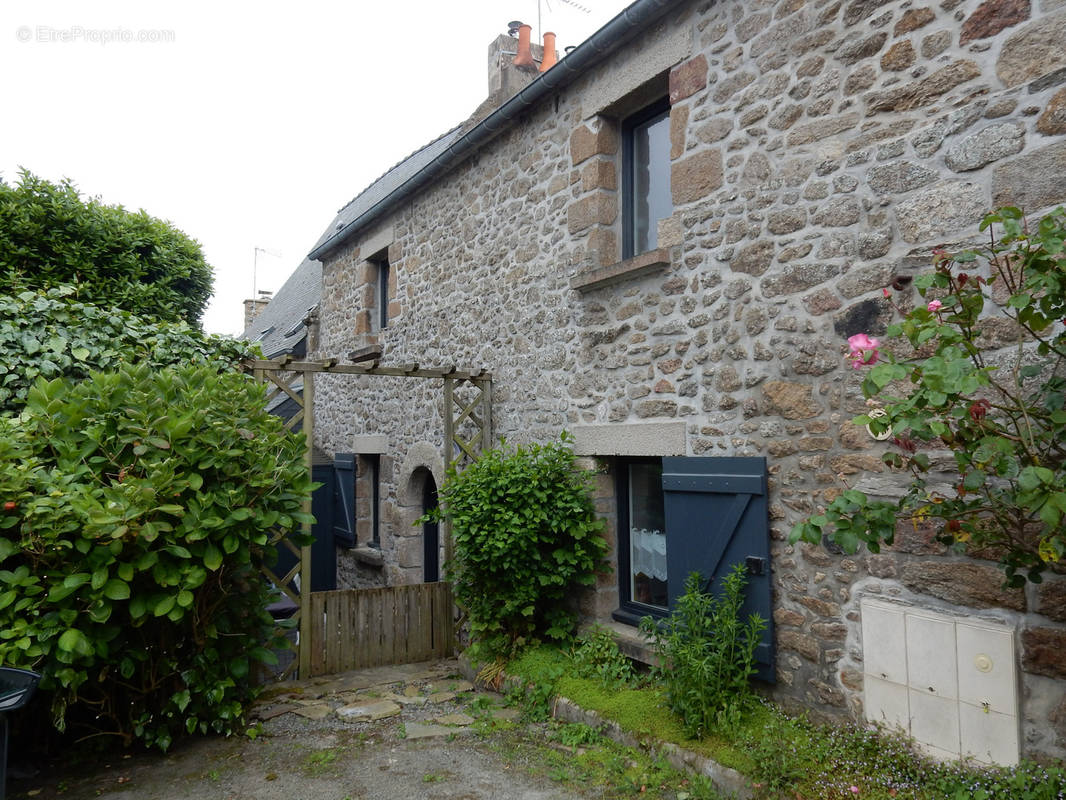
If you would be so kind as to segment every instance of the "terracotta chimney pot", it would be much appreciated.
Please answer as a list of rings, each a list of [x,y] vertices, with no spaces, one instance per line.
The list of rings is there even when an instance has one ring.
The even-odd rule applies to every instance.
[[[535,67],[536,65],[532,55],[531,44],[531,26],[527,24],[522,24],[519,29],[519,36],[517,50],[513,62],[516,66],[523,67]]]
[[[543,35],[543,56],[539,72],[545,72],[557,63],[556,51],[555,47],[556,39],[556,34],[552,32],[545,32]]]

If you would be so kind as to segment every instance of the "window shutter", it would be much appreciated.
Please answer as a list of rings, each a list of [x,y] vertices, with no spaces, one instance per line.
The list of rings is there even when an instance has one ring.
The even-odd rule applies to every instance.
[[[335,483],[334,494],[333,536],[335,543],[344,546],[355,547],[355,454],[341,454],[335,455],[334,466]]]
[[[770,558],[766,460],[762,458],[701,458],[667,457],[663,459],[663,486],[668,548],[669,600],[672,607],[683,592],[684,579],[695,570],[711,581],[711,590],[717,592],[722,578],[738,562],[748,567],[746,597],[742,612],[743,617],[756,612],[768,623],[756,652],[759,679],[774,683]]]

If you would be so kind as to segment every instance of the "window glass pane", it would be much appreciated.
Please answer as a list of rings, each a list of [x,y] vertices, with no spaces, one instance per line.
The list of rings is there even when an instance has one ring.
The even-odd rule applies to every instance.
[[[666,608],[668,603],[667,584],[666,538],[662,486],[662,467],[658,464],[630,464],[629,469],[629,506],[630,534],[629,538],[631,575],[630,598],[634,602]]]
[[[670,171],[669,112],[667,111],[633,128],[632,198],[633,254],[639,254],[657,248],[657,224],[659,220],[670,216],[673,210],[670,189]]]

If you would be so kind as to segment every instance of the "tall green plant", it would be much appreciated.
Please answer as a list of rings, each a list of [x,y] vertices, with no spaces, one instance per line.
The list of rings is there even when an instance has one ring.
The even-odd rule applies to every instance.
[[[460,472],[451,468],[440,490],[441,509],[433,515],[451,520],[455,556],[446,568],[458,605],[469,613],[472,638],[492,656],[508,654],[541,638],[563,640],[573,632],[575,617],[571,602],[575,589],[593,584],[607,547],[603,534],[603,522],[596,515],[589,492],[589,473],[577,469],[565,435],[561,442],[510,449],[505,445],[487,452]]]
[[[744,564],[738,564],[722,579],[720,594],[716,596],[703,589],[703,577],[697,572],[690,573],[685,582],[685,591],[678,599],[670,615],[662,622],[646,616],[641,622],[640,630],[652,640],[660,663],[657,673],[665,688],[668,706],[679,717],[687,737],[700,738],[713,730],[734,727],[754,697],[749,680],[755,672],[755,651],[767,623],[756,613],[742,621],[741,612],[747,580]]]
[[[0,663],[42,671],[41,687],[52,694],[55,724],[84,736],[108,734],[165,748],[181,733],[240,731],[244,709],[255,694],[251,674],[255,661],[271,661],[270,648],[282,642],[266,609],[271,597],[259,569],[275,555],[267,540],[272,528],[293,531],[306,516],[300,509],[312,486],[303,464],[303,437],[285,431],[279,419],[265,412],[265,389],[246,376],[195,366],[158,370],[144,364],[91,375],[80,381],[37,381],[20,416],[0,416]]]
[[[911,474],[909,490],[896,502],[872,501],[856,489],[847,489],[821,513],[794,526],[790,539],[820,543],[826,533],[850,553],[863,542],[876,553],[882,541],[892,543],[897,519],[939,519],[944,543],[998,552],[1010,585],[1039,582],[1044,570],[1066,571],[1066,229],[1066,212],[1061,208],[1030,226],[1018,208],[1004,208],[980,222],[991,238],[988,247],[956,253],[936,252],[933,272],[913,281],[925,302],[908,312],[896,305],[903,318],[886,331],[892,347],[862,334],[850,338],[854,367],[869,367],[861,385],[864,397],[883,408],[883,415],[860,415],[853,422],[890,435],[896,450],[883,454],[884,463]],[[991,325],[1006,319],[1018,344],[1006,351],[989,341]],[[931,476],[931,452],[953,455],[955,475]],[[991,287],[1002,286],[1003,304],[993,302]]]
[[[76,283],[80,301],[103,306],[115,306],[150,318],[198,324],[211,294],[213,277],[199,244],[174,226],[143,211],[131,212],[119,206],[108,206],[94,198],[83,198],[71,182],[52,183],[23,170],[16,186],[0,181],[0,295]]]

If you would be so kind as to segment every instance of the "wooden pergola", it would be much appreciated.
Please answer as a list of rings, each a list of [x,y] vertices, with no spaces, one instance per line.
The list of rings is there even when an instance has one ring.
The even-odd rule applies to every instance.
[[[287,356],[271,360],[246,360],[243,367],[257,379],[274,387],[268,397],[268,403],[284,394],[297,405],[298,411],[284,423],[290,431],[301,425],[306,438],[305,466],[311,472],[314,435],[314,377],[319,374],[436,379],[443,381],[444,468],[476,461],[480,454],[492,446],[492,375],[484,370],[466,370],[453,367],[424,367],[416,363],[382,367],[376,358],[358,363],[339,363],[337,359],[321,360],[295,360]],[[297,606],[290,619],[298,617],[300,642],[309,642],[312,630],[310,602],[304,602],[302,588],[311,586],[311,546],[299,547],[289,540],[287,531],[275,531],[269,545],[287,547],[299,561],[286,575],[278,575],[264,566],[264,575]],[[309,647],[299,646],[297,659],[285,671],[281,677],[290,677],[295,666],[301,676],[310,675],[311,652]],[[446,562],[451,556],[450,530],[446,522],[442,529]],[[304,511],[310,515],[312,502],[310,496],[304,500]],[[302,533],[310,535],[311,523],[302,523]],[[361,358],[363,354],[355,353],[352,358]]]

